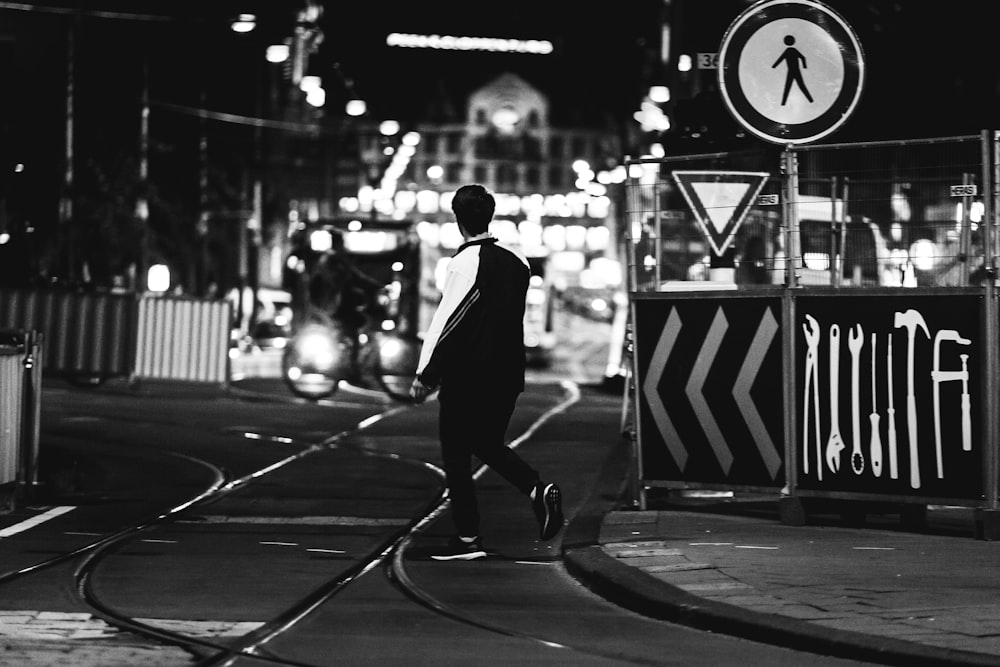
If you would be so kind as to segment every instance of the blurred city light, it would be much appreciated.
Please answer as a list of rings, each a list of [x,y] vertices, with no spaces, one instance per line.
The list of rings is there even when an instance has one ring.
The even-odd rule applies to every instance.
[[[692,68],[692,57],[688,54],[683,54],[679,56],[678,63],[678,71],[683,72],[689,72]]]
[[[985,208],[984,203],[980,201],[972,202],[970,209],[970,222],[977,223],[981,222],[985,213]]]
[[[290,47],[286,44],[275,44],[267,47],[265,57],[267,61],[276,64],[285,62],[288,58],[290,53]]]
[[[916,268],[920,270],[930,270],[935,265],[937,258],[937,253],[935,244],[930,239],[919,239],[910,247],[910,255]]]
[[[363,100],[357,99],[353,99],[348,101],[345,108],[347,115],[354,117],[363,116],[367,110],[367,105]]]
[[[384,120],[379,126],[380,133],[385,136],[392,136],[398,133],[400,129],[400,125],[398,121],[392,120]]]
[[[659,106],[650,100],[642,102],[639,110],[633,114],[634,119],[638,122],[644,131],[649,132],[655,131],[662,132],[670,129],[671,125],[670,120]]]
[[[623,278],[622,268],[620,262],[607,258],[603,258],[599,257],[592,260],[588,270],[591,274],[592,279],[599,280],[605,286],[617,287],[622,284]]]
[[[665,103],[670,101],[670,91],[668,87],[664,85],[655,85],[650,88],[649,95],[650,100],[656,103]]]
[[[241,33],[245,33],[253,31],[256,26],[256,16],[253,14],[240,14],[231,24],[231,28],[234,32]]]
[[[167,291],[170,287],[170,272],[168,266],[161,264],[155,264],[148,269],[147,276],[147,289],[151,292],[162,293]]]
[[[304,92],[308,92],[314,89],[320,88],[322,85],[322,81],[319,76],[311,75],[303,76],[299,85],[300,89]]]
[[[427,35],[400,33],[390,33],[386,39],[386,45],[392,47],[415,48],[423,48],[439,50],[482,51],[544,55],[551,54],[554,49],[553,44],[547,40],[529,40],[456,36],[446,35]]]
[[[517,244],[519,237],[516,223],[509,220],[497,220],[490,224],[489,228],[492,234],[502,243],[513,244]]]
[[[316,230],[311,233],[309,238],[311,250],[315,252],[326,252],[332,249],[333,245],[333,241],[331,232],[324,230]]]
[[[314,107],[321,107],[325,105],[326,97],[326,93],[324,89],[320,87],[309,89],[306,95],[306,99],[307,103]]]

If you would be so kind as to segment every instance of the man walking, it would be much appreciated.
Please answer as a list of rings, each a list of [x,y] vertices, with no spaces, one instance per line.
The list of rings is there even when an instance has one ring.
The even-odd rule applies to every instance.
[[[538,521],[542,541],[552,539],[562,527],[561,491],[555,483],[541,483],[539,474],[505,443],[505,435],[518,395],[523,391],[525,363],[523,321],[530,270],[521,251],[496,241],[487,231],[495,210],[495,198],[480,185],[467,185],[457,189],[451,205],[464,241],[448,265],[442,298],[424,340],[416,376],[409,394],[419,402],[439,387],[439,429],[443,461],[457,536],[445,551],[432,557],[438,560],[469,560],[486,557],[480,537],[480,520],[471,464],[473,454],[530,498]]]

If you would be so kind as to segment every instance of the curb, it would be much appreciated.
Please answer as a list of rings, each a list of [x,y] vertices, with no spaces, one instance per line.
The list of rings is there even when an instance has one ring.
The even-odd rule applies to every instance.
[[[695,595],[660,580],[605,553],[598,542],[604,515],[621,506],[622,491],[628,476],[629,443],[623,438],[606,459],[594,491],[566,528],[562,548],[563,561],[567,572],[588,589],[615,604],[645,616],[686,626],[816,654],[906,667],[952,665],[974,667],[996,667],[997,656],[914,643],[890,637],[881,637],[853,631],[829,628],[798,619],[748,610]]]

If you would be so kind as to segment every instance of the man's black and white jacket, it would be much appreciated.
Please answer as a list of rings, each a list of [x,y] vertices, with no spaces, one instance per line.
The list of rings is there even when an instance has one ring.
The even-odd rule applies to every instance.
[[[433,388],[439,385],[448,392],[465,387],[488,387],[498,390],[523,391],[525,362],[523,322],[530,271],[527,260],[518,249],[499,242],[493,237],[470,240],[461,246],[448,264],[442,298],[425,337],[418,366],[418,376],[423,384]]]

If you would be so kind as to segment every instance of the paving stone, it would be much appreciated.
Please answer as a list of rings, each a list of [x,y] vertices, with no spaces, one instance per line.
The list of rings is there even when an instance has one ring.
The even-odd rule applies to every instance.
[[[650,573],[656,573],[699,570],[715,569],[715,566],[707,563],[682,562],[678,563],[653,565],[642,567],[643,570]]]
[[[751,587],[740,582],[727,581],[729,582],[709,582],[685,584],[677,586],[685,591],[707,593],[717,591],[723,591],[739,589],[750,589]]]
[[[634,549],[619,549],[612,552],[615,557],[622,559],[627,558],[647,557],[684,556],[678,549],[658,548],[636,548]]]
[[[607,525],[631,525],[646,524],[655,525],[658,520],[658,512],[652,511],[629,511],[627,512],[611,512],[606,516],[604,520]]]

